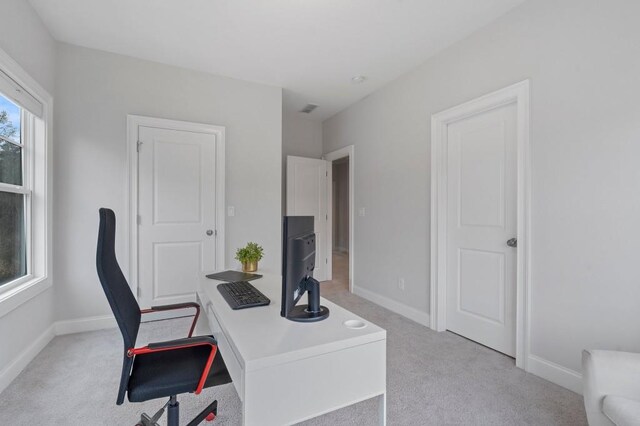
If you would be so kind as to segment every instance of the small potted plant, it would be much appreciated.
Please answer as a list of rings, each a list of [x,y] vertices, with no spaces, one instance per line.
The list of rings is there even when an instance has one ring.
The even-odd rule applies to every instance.
[[[242,263],[242,268],[243,272],[255,272],[258,268],[258,261],[262,259],[263,255],[263,248],[258,244],[253,242],[249,242],[245,247],[237,249],[235,259]]]

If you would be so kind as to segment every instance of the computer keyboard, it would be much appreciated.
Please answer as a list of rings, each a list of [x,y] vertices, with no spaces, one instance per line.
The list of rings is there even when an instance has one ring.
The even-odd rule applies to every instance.
[[[263,294],[252,285],[245,281],[240,281],[238,282],[224,283],[217,286],[218,290],[233,310],[260,306],[269,305],[271,300]]]

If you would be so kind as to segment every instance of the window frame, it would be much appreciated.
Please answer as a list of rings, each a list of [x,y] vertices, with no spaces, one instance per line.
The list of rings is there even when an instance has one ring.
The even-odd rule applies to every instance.
[[[36,101],[41,104],[43,110],[31,112],[30,108],[25,108],[23,103],[17,102],[21,108],[21,145],[23,149],[23,185],[0,184],[2,192],[25,193],[26,236],[27,246],[26,250],[27,274],[0,286],[0,318],[52,287],[51,270],[52,239],[51,234],[51,169],[50,164],[51,154],[50,150],[53,131],[53,97],[15,61],[4,50],[0,49],[0,70],[16,84],[16,96],[29,96],[28,102]],[[2,93],[6,97],[14,102],[10,93]],[[29,117],[28,121],[24,119],[25,115]]]
[[[5,141],[21,148],[22,174],[22,185],[16,185],[0,182],[0,192],[4,192],[25,195],[24,202],[25,241],[27,246],[25,252],[26,271],[24,275],[4,284],[0,285],[0,299],[4,292],[16,287],[25,282],[28,282],[34,278],[32,264],[33,258],[32,219],[32,203],[33,191],[32,184],[34,180],[32,174],[34,168],[33,159],[33,146],[36,142],[34,129],[36,117],[30,112],[20,105],[20,143],[11,140],[0,136],[1,139]],[[12,100],[1,92],[0,95],[7,99]]]

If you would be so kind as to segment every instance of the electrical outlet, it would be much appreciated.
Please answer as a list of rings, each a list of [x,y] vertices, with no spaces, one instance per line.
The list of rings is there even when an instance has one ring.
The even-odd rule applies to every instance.
[[[403,291],[405,290],[405,283],[404,278],[399,278],[398,281],[398,288]]]

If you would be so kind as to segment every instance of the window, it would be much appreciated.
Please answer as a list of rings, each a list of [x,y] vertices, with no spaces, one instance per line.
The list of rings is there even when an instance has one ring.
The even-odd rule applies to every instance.
[[[53,98],[14,61],[0,48],[0,317],[51,287],[52,283],[48,278],[51,253],[50,201],[47,188],[50,182],[49,149]]]
[[[25,142],[28,137],[25,133],[25,122],[33,120],[33,116],[0,94],[0,263],[0,286],[27,275],[28,271],[27,246],[27,233],[29,227],[28,218],[30,190],[25,172]]]
[[[34,283],[46,278],[47,251],[46,156],[46,130],[44,105],[26,89],[13,78],[0,69],[0,302],[26,286],[21,283]],[[39,85],[36,90],[40,91]]]

